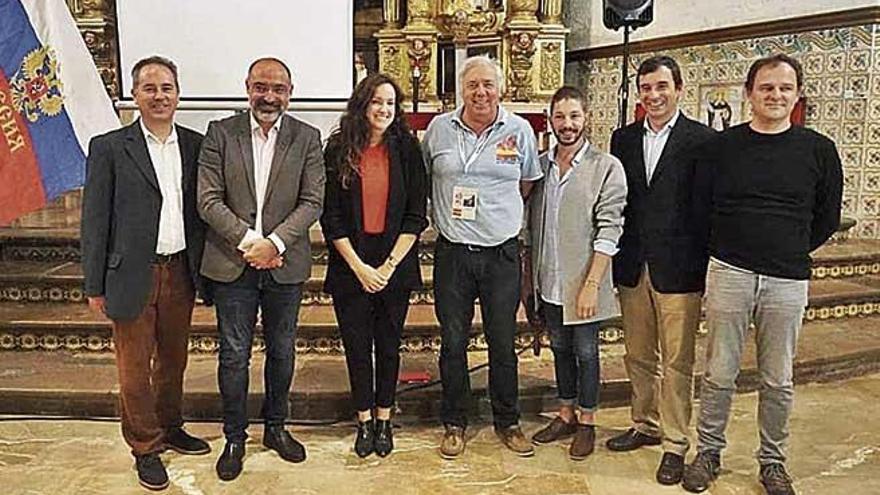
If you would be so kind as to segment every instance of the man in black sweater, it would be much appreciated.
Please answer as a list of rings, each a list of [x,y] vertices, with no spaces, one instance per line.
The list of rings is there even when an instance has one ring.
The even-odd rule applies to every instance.
[[[726,446],[725,433],[745,338],[750,322],[755,324],[758,361],[762,384],[759,394],[760,480],[769,495],[794,495],[793,485],[784,467],[789,418],[793,400],[793,360],[807,298],[811,259],[809,253],[825,242],[835,231],[839,223],[842,188],[841,163],[834,143],[822,134],[790,124],[790,116],[802,88],[803,74],[799,62],[782,54],[757,60],[748,71],[745,89],[753,111],[753,121],[729,129],[708,144],[695,178],[695,217],[706,236],[710,258],[706,302],[708,330],[707,359],[701,390],[701,409],[697,425],[698,454],[684,472],[683,486],[691,492],[705,491],[720,471],[720,452]]]

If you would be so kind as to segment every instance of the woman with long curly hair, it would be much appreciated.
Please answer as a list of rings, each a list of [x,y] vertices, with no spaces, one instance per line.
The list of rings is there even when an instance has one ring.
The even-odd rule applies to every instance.
[[[422,287],[417,251],[419,234],[426,228],[426,173],[419,144],[411,134],[403,118],[401,89],[390,77],[377,73],[367,77],[356,86],[337,129],[331,134],[325,150],[326,182],[324,210],[320,222],[330,252],[324,290],[331,295],[344,346],[353,402],[357,411],[358,427],[354,448],[358,456],[365,457],[374,452],[383,458],[394,448],[390,415],[394,402],[399,366],[399,346],[411,292]],[[375,349],[375,369],[372,357]]]

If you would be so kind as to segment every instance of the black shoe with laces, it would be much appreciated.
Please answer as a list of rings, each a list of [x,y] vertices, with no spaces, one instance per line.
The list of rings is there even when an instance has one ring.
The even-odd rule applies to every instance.
[[[182,427],[175,427],[167,430],[165,436],[165,443],[166,447],[181,454],[192,455],[201,455],[209,453],[211,450],[208,443],[187,433]]]
[[[381,457],[385,457],[390,454],[393,449],[393,427],[390,420],[383,420],[376,420],[375,439],[375,452]]]
[[[358,421],[357,426],[357,432],[354,447],[354,451],[359,457],[364,458],[374,452],[374,446],[375,428],[373,418],[366,421]]]
[[[708,489],[712,483],[717,477],[720,471],[720,454],[711,452],[699,452],[690,464],[685,466],[682,479],[682,485],[685,490],[694,493],[699,493]]]
[[[760,481],[768,495],[796,495],[792,485],[792,481],[785,469],[784,465],[780,463],[771,463],[760,466]]]
[[[165,468],[158,454],[156,453],[142,455],[136,456],[136,469],[138,474],[139,482],[142,486],[151,490],[163,490],[169,486],[169,479]]]

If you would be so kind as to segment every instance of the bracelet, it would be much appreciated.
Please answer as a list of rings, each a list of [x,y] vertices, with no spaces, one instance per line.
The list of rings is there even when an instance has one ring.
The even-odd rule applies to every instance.
[[[594,286],[598,288],[600,285],[600,283],[594,280],[587,279],[584,284],[586,286]]]

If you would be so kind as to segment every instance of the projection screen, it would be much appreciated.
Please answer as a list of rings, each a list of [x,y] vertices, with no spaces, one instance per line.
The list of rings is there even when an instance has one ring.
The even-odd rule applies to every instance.
[[[352,87],[353,40],[353,2],[349,0],[264,0],[260,2],[229,0],[116,0],[122,77],[122,97],[130,98],[132,65],[142,57],[157,54],[172,58],[179,67],[182,99],[218,100],[240,100],[245,97],[244,79],[250,62],[261,56],[275,56],[287,62],[293,73],[294,91],[291,100],[336,100],[349,98]]]

